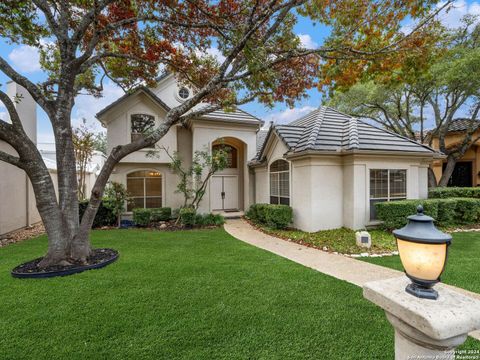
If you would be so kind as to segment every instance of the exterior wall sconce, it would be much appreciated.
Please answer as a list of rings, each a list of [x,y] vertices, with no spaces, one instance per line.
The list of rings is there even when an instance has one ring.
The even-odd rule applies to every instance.
[[[412,282],[406,286],[406,292],[417,297],[422,298],[436,300],[439,294],[432,287],[440,281],[440,275],[443,273],[447,259],[448,248],[453,237],[438,230],[434,225],[434,219],[428,216],[423,213],[423,208],[420,204],[417,209],[417,214],[409,216],[407,225],[400,229],[394,230],[393,233],[397,241],[397,245],[402,264],[406,274]]]

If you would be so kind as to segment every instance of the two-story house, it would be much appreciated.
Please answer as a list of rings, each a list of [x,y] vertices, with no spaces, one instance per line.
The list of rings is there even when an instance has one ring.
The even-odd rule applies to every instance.
[[[186,164],[190,163],[195,150],[211,150],[218,146],[228,146],[230,150],[229,167],[212,177],[198,212],[225,211],[245,211],[253,203],[289,204],[294,209],[294,226],[307,231],[345,227],[357,229],[376,223],[374,203],[383,201],[426,198],[428,191],[428,167],[439,154],[430,148],[326,107],[321,107],[306,116],[287,125],[272,126],[269,131],[261,130],[262,121],[243,111],[228,112],[218,111],[190,120],[186,126],[176,125],[157,144],[170,152],[177,151]],[[141,87],[119,99],[98,113],[97,118],[107,127],[108,153],[116,145],[125,144],[161,122],[168,110],[192,96],[192,89],[179,85],[172,73],[160,77],[156,88]],[[135,207],[180,207],[183,203],[182,195],[175,192],[178,180],[168,167],[170,160],[165,151],[159,151],[154,158],[146,156],[152,149],[144,149],[123,158],[113,171],[111,179],[125,184],[133,199],[128,211]]]
[[[176,150],[187,167],[191,162],[195,151],[210,150],[216,146],[229,146],[229,164],[227,168],[215,174],[212,178],[198,212],[246,210],[253,201],[253,176],[249,171],[248,162],[255,157],[257,143],[256,136],[263,122],[257,118],[240,110],[233,112],[216,111],[207,115],[189,121],[186,127],[179,125],[173,126],[157,145],[157,149],[163,146],[171,154]],[[184,86],[178,86],[174,76],[167,74],[160,78],[157,87],[153,89],[141,87],[119,99],[97,114],[97,118],[107,127],[108,154],[115,145],[128,143],[147,130],[160,123],[170,108],[177,106],[183,101],[192,96],[192,90]],[[125,184],[133,199],[127,210],[131,211],[133,207],[158,207],[167,206],[178,209],[183,203],[182,195],[175,192],[178,180],[177,176],[170,171],[168,165],[171,161],[164,150],[157,151],[154,157],[146,156],[153,149],[144,149],[127,156],[117,165],[111,179]]]

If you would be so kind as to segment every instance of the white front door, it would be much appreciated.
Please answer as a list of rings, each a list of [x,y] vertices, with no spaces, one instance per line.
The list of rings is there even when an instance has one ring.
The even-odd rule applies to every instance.
[[[238,209],[238,175],[218,175],[216,176],[212,176],[211,181],[211,186],[210,191],[211,195],[211,204],[212,210],[234,210]]]

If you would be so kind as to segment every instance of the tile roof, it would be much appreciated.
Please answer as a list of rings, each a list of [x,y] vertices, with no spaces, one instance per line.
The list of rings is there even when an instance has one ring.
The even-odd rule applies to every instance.
[[[277,125],[271,129],[282,139],[292,153],[296,153],[304,151],[324,151],[341,152],[361,150],[403,152],[431,154],[436,152],[429,147],[383,129],[378,128],[361,120],[339,112],[329,107],[320,107],[305,116],[286,125]],[[257,160],[265,147],[262,143],[262,149],[258,152]]]
[[[454,120],[450,122],[448,129],[449,132],[463,131],[467,131],[473,124],[473,128],[478,129],[480,126],[480,120],[473,120],[464,118],[460,118]]]
[[[248,123],[263,124],[263,121],[256,117],[238,108],[236,110],[230,111],[217,110],[204,115],[200,116],[200,119],[212,120],[232,122],[243,122]]]

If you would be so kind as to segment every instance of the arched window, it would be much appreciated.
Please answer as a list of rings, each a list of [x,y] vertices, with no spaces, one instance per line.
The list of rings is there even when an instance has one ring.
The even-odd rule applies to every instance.
[[[238,155],[237,150],[235,147],[225,144],[217,144],[212,146],[212,153],[216,153],[214,152],[220,150],[225,150],[227,153],[227,164],[226,168],[237,168],[238,164],[237,166],[238,160],[237,162]]]
[[[146,136],[150,132],[154,130],[155,124],[155,120],[154,116],[146,114],[132,114],[131,117],[131,140],[132,142],[138,139]]]
[[[157,208],[162,207],[162,176],[159,172],[151,170],[140,170],[127,174],[127,190],[131,197],[126,210],[130,211],[135,208]]]
[[[279,204],[290,205],[289,180],[289,163],[284,160],[275,160],[270,166],[270,204]]]

